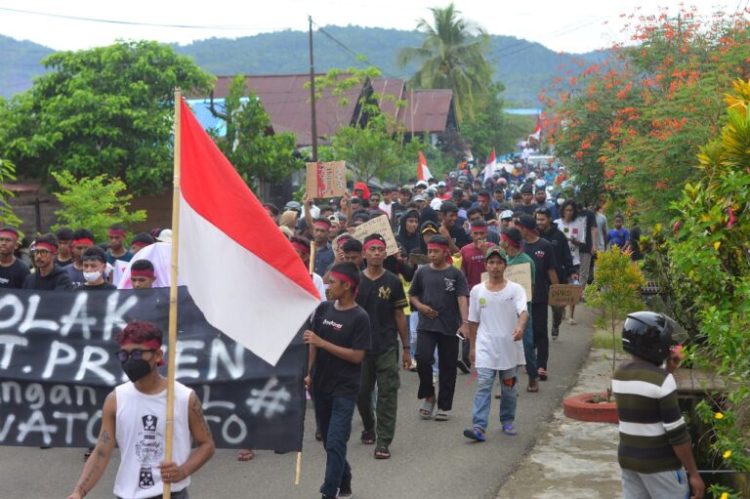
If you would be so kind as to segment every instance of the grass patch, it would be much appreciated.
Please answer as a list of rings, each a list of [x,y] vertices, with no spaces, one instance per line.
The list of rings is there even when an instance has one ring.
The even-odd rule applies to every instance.
[[[600,348],[607,349],[611,351],[613,346],[613,338],[611,332],[612,331],[596,328],[592,341],[592,348]],[[621,335],[619,328],[615,334],[615,344],[616,352],[620,353],[623,352],[622,346]]]

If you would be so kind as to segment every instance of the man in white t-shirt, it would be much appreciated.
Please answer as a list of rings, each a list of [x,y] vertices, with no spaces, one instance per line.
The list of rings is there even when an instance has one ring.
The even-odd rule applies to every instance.
[[[526,294],[522,286],[504,278],[508,257],[503,249],[494,245],[485,252],[486,269],[490,279],[475,286],[471,290],[469,302],[469,321],[470,359],[477,372],[477,387],[472,410],[472,428],[464,430],[464,436],[478,442],[484,442],[489,417],[493,383],[497,376],[501,381],[501,391],[500,421],[503,433],[507,435],[517,435],[514,425],[517,397],[518,365],[526,365],[522,340],[525,326],[528,319]]]
[[[94,450],[88,458],[78,481],[68,499],[81,499],[90,492],[105,472],[116,443],[120,450],[120,462],[114,486],[114,496],[123,499],[152,499],[162,496],[165,483],[171,486],[171,498],[187,499],[191,475],[210,459],[214,452],[214,442],[203,412],[201,403],[194,391],[176,381],[173,420],[173,441],[172,462],[163,462],[166,429],[167,381],[159,372],[158,367],[163,363],[162,332],[155,324],[143,321],[132,321],[116,336],[120,348],[117,355],[130,382],[119,385],[106,397],[102,411],[101,430]]]

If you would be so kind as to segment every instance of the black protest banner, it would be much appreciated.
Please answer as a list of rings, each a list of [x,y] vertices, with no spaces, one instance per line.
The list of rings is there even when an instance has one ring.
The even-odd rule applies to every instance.
[[[79,447],[93,445],[96,441],[104,398],[116,385],[126,381],[116,355],[115,335],[131,320],[149,320],[159,325],[166,335],[168,323],[169,289],[80,292],[46,292],[23,290],[4,290],[0,297],[0,445]],[[177,379],[195,390],[201,401],[217,447],[271,449],[284,452],[301,450],[306,399],[303,385],[307,348],[298,335],[275,366],[271,366],[209,325],[184,288],[180,288],[176,372]],[[247,327],[262,330],[264,324],[260,321]]]

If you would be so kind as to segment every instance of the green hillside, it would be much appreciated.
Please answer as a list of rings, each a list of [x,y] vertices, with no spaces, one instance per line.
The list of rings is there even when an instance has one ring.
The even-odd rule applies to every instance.
[[[174,48],[179,52],[193,57],[202,68],[216,75],[301,73],[309,71],[307,33],[289,30],[234,39],[213,38]],[[594,52],[578,55],[556,53],[537,43],[506,36],[492,36],[488,56],[495,69],[495,78],[506,85],[505,99],[510,105],[535,106],[540,89],[558,75],[564,76],[565,72],[576,67],[576,61],[597,62],[606,57],[606,52]],[[401,48],[420,45],[422,35],[415,31],[405,31],[392,29],[330,26],[322,29],[341,43],[335,42],[320,31],[314,33],[316,71],[325,71],[331,68],[361,67],[369,64],[379,67],[386,76],[408,78],[415,67],[399,68],[395,65],[396,55]],[[29,42],[20,42],[0,36],[0,95],[7,96],[30,87],[32,77],[42,71],[38,61],[52,50]],[[363,62],[356,55],[363,56],[367,62]]]

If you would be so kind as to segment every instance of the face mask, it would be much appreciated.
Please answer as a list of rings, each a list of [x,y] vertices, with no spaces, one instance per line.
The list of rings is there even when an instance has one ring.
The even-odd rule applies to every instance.
[[[151,372],[151,367],[148,362],[142,359],[129,359],[121,364],[124,372],[132,382],[136,382],[146,376]]]
[[[101,272],[83,272],[83,276],[86,281],[86,282],[90,283],[95,281],[101,277]]]

